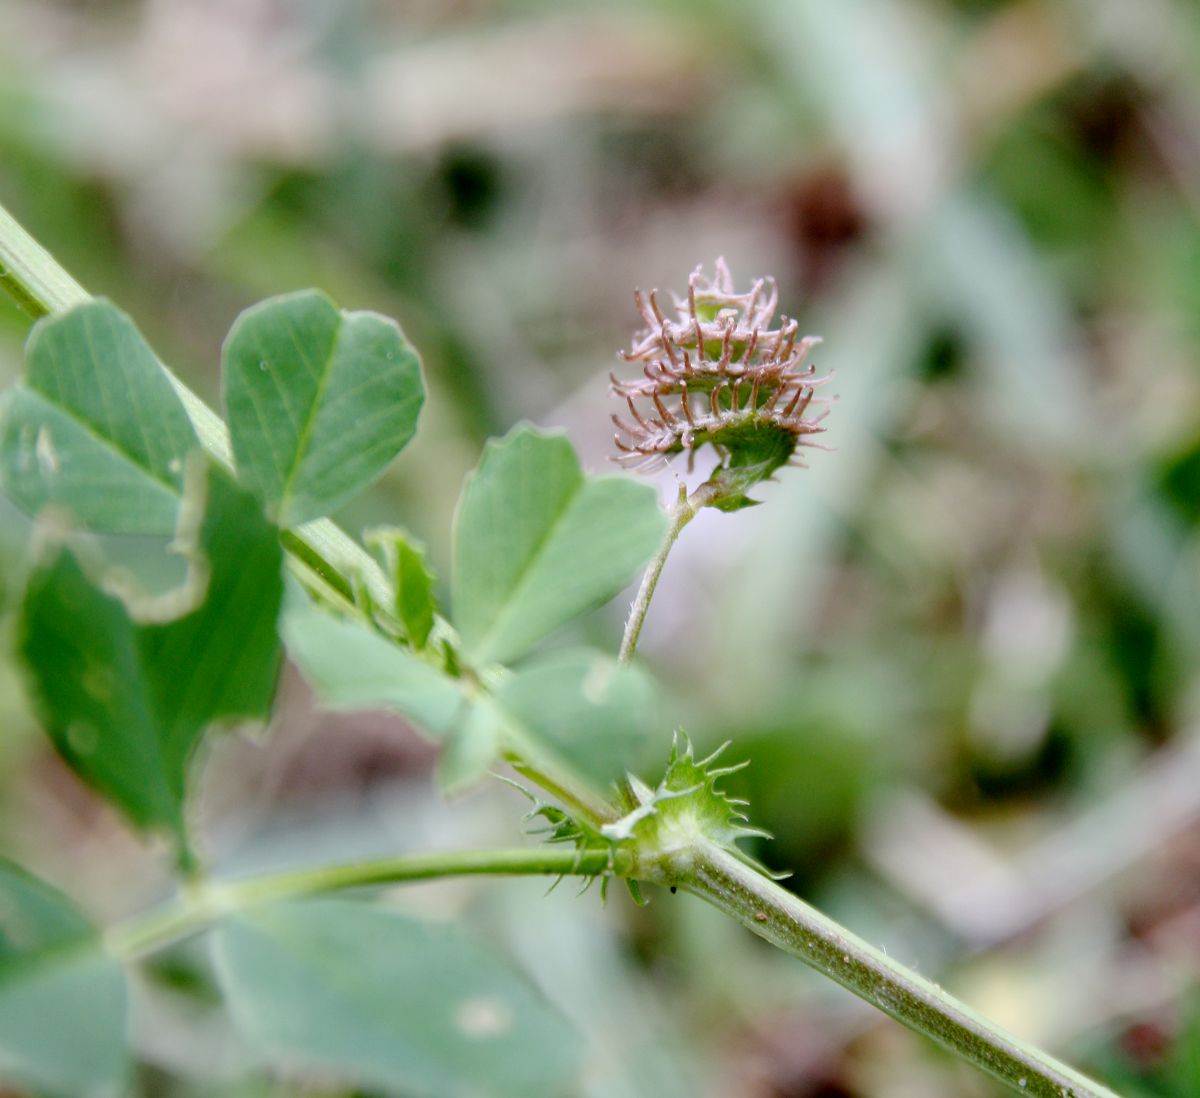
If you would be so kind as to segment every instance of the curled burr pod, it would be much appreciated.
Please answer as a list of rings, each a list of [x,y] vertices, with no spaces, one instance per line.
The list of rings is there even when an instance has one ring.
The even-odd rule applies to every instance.
[[[633,338],[631,350],[619,352],[624,362],[641,365],[641,375],[626,379],[610,374],[612,393],[624,403],[627,415],[614,415],[616,462],[640,472],[658,471],[676,454],[687,453],[690,463],[699,447],[712,444],[721,462],[710,480],[724,488],[714,505],[730,510],[750,504],[744,492],[786,464],[803,464],[796,455],[800,447],[824,448],[812,437],[821,434],[829,400],[815,394],[832,376],[819,374],[806,358],[821,339],[800,335],[798,322],[783,315],[774,325],[779,293],[774,279],[758,278],[745,293],[737,293],[727,264],[719,257],[711,280],[699,267],[690,275],[685,299],[672,294],[672,309],[664,311],[657,291],[634,293],[634,301],[645,325]]]

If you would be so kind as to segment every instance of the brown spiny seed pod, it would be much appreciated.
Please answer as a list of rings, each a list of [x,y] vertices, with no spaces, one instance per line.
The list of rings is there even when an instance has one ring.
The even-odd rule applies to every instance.
[[[820,340],[813,336],[800,337],[797,321],[784,317],[772,328],[779,293],[773,279],[758,279],[746,293],[735,293],[729,268],[721,257],[710,281],[698,267],[689,278],[686,300],[673,296],[674,317],[666,316],[654,290],[648,296],[637,290],[633,296],[646,327],[635,336],[632,349],[619,357],[642,365],[643,377],[625,381],[611,374],[612,391],[627,404],[630,421],[614,414],[616,461],[639,471],[656,471],[673,455],[686,452],[690,463],[697,448],[710,443],[723,460],[711,479],[719,478],[730,490],[718,505],[730,510],[748,504],[744,490],[794,459],[798,446],[819,446],[811,437],[825,430],[819,425],[826,412],[808,416],[811,406],[828,403],[815,396],[815,389],[830,380],[805,363],[809,352]]]

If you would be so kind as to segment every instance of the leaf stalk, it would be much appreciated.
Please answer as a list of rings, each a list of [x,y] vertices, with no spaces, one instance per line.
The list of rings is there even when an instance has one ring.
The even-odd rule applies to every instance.
[[[126,962],[143,957],[202,930],[222,916],[265,904],[349,889],[382,886],[460,876],[627,876],[633,860],[625,851],[549,849],[543,847],[422,853],[274,873],[238,880],[189,883],[178,898],[159,909],[139,915],[113,927],[104,937],[107,951]]]

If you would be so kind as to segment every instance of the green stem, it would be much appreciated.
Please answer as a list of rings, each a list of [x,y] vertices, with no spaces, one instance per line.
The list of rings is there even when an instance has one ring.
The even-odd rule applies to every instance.
[[[717,907],[761,937],[813,967],[906,1026],[929,1037],[1019,1093],[1044,1098],[1118,1098],[1112,1091],[1020,1040],[979,1015],[928,980],[895,961],[811,907],[724,849],[708,843],[695,847],[689,859],[674,858],[679,870],[675,883]]]
[[[669,524],[659,547],[647,567],[629,613],[618,655],[618,662],[625,666],[632,661],[651,601],[668,556],[682,531],[698,512],[712,500],[715,490],[708,482],[699,486],[689,497],[685,484],[680,484],[677,500],[668,512]],[[638,805],[637,797],[628,778],[623,776],[616,784],[622,809],[626,813],[633,811]]]
[[[20,226],[4,208],[0,205],[0,285],[24,311],[35,318],[54,312],[61,312],[90,299],[90,295]]]
[[[35,318],[64,311],[92,299],[90,294],[0,205],[0,289],[8,293],[21,308]],[[390,597],[385,576],[372,557],[333,522],[322,519],[281,534],[294,568],[344,601],[352,599],[352,588],[348,576],[358,573],[378,602],[385,605]],[[233,462],[228,432],[220,417],[163,365],[164,370],[194,425],[203,447],[220,463],[229,469]]]
[[[685,485],[680,486],[678,497],[669,512],[669,526],[658,549],[648,565],[630,610],[619,652],[618,659],[621,664],[628,664],[634,656],[642,627],[653,595],[669,554],[682,531],[698,512],[714,498],[717,490],[710,483],[701,484],[689,497]]]
[[[105,947],[115,956],[128,961],[146,955],[199,931],[222,916],[264,904],[347,889],[470,875],[516,876],[528,875],[597,877],[607,874],[627,876],[632,860],[629,854],[604,850],[548,849],[540,848],[425,853],[276,873],[235,881],[219,881],[193,885],[167,907],[134,917],[108,931]]]

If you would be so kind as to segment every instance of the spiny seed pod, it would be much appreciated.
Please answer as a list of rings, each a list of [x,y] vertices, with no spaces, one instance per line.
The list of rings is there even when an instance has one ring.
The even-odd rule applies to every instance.
[[[779,295],[773,279],[758,279],[747,293],[736,293],[726,261],[719,257],[711,281],[697,268],[689,277],[686,301],[673,295],[675,318],[665,315],[654,290],[647,296],[635,290],[634,299],[647,327],[635,336],[631,351],[619,353],[623,360],[642,364],[643,377],[625,381],[610,374],[613,393],[626,402],[631,422],[615,414],[617,462],[640,471],[657,471],[674,455],[687,452],[690,470],[696,449],[710,443],[722,459],[709,481],[721,489],[713,504],[729,511],[751,504],[744,491],[795,459],[799,446],[821,447],[810,437],[825,430],[819,425],[826,412],[806,417],[811,406],[829,403],[815,396],[815,389],[829,380],[804,363],[819,337],[799,337],[797,321],[781,316],[778,328],[771,327]]]

